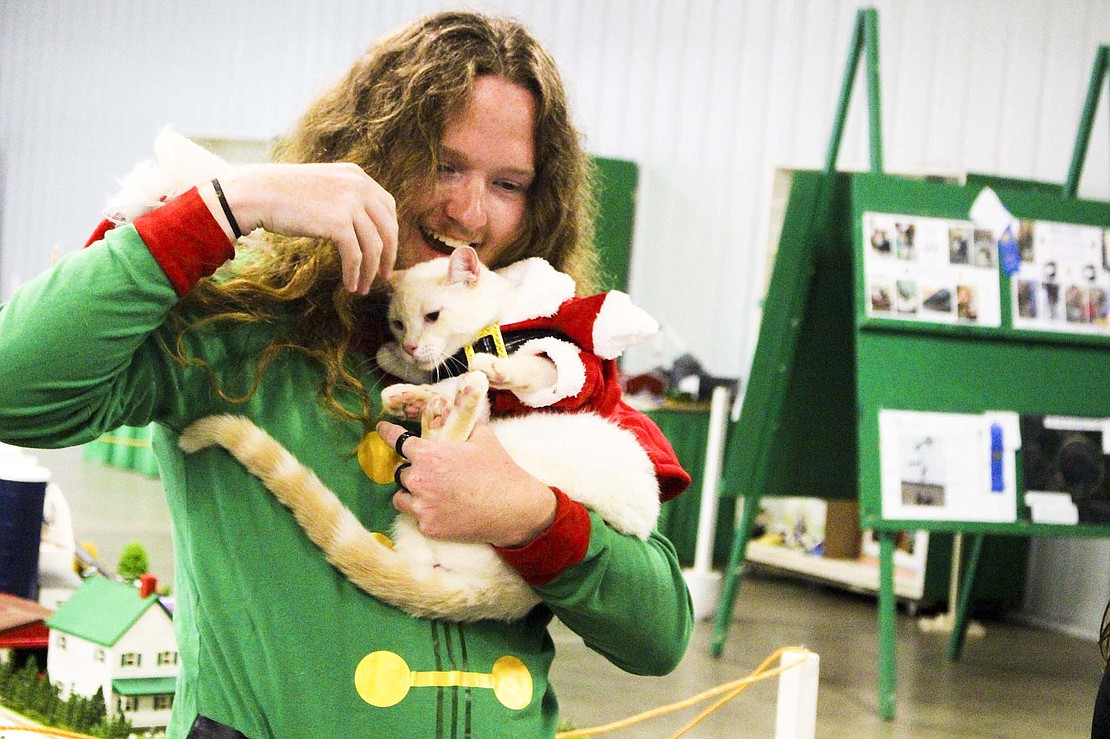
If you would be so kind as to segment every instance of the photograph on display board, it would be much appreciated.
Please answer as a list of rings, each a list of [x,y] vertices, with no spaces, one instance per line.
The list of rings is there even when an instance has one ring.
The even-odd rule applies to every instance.
[[[952,324],[965,324],[998,327],[1001,321],[997,242],[993,231],[975,227],[973,222],[867,212],[863,218],[864,261],[867,301],[865,310],[868,317]]]
[[[1107,436],[1110,420],[1099,418],[1065,417],[1028,414],[1020,417],[1022,440],[1022,471],[1027,503],[1047,497],[1033,498],[1034,494],[1059,494],[1069,500],[1078,523],[1110,523],[1110,479],[1107,462],[1110,440]]]
[[[1016,520],[1016,467],[1014,451],[1020,443],[1018,416],[1012,413],[960,414],[883,409],[879,411],[880,470],[882,518],[886,520],[926,520],[1011,522]]]
[[[900,480],[900,494],[902,504],[906,506],[944,507],[946,501],[947,477],[945,459],[945,445],[950,441],[944,437],[924,429],[920,430],[907,429],[899,438],[901,471]]]
[[[1021,263],[1011,282],[1013,297],[1013,324],[1015,328],[1069,333],[1110,335],[1110,259],[1107,254],[1110,231],[1099,227],[1041,221],[1021,221],[1017,238]]]

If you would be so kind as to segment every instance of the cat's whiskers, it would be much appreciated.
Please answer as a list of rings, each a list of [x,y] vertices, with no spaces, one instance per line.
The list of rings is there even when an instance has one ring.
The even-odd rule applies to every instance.
[[[470,369],[467,361],[457,358],[457,352],[444,356],[440,362],[438,362],[432,371],[433,377],[433,381],[437,382],[446,379],[464,374]]]

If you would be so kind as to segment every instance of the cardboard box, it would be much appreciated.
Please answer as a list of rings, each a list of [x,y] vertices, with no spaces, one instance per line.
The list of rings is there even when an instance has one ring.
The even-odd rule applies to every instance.
[[[860,555],[861,533],[859,525],[859,506],[857,500],[828,500],[826,510],[823,556],[829,558],[856,560]]]

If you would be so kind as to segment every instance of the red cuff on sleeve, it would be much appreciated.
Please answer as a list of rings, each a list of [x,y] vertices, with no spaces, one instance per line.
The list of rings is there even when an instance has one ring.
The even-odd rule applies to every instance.
[[[185,193],[170,200],[154,210],[135,219],[134,225],[143,241],[171,282],[180,297],[189,293],[199,280],[210,275],[226,261],[234,256],[234,247],[200,196],[195,187]]]
[[[534,586],[542,586],[549,583],[566,569],[581,562],[588,549],[591,526],[590,518],[585,507],[567,496],[559,489],[553,488],[557,501],[556,517],[551,526],[532,542],[520,548],[493,548],[509,566],[516,570],[527,583]]]

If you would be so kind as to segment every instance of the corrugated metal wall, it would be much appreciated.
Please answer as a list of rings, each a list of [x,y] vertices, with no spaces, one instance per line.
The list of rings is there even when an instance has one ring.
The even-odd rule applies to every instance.
[[[563,66],[579,122],[594,153],[638,161],[642,172],[631,287],[635,297],[716,374],[745,375],[755,337],[766,250],[764,221],[775,167],[821,167],[858,1],[834,0],[504,0],[466,5],[514,14],[533,28]],[[118,176],[147,154],[155,132],[168,122],[186,134],[264,138],[283,132],[318,88],[337,75],[371,39],[416,15],[459,4],[416,0],[225,1],[107,0],[96,2],[38,0],[0,3],[0,298],[47,266],[51,247],[79,248]],[[1110,40],[1110,4],[1104,0],[889,0],[873,3],[879,10],[886,171],[953,174],[974,171],[1054,181],[1064,180],[1095,50]],[[1110,119],[1103,100],[1080,194],[1102,199],[1110,198]],[[843,169],[868,167],[863,94],[856,96],[839,164]],[[1099,566],[1098,598],[1105,602],[1108,553],[1096,543],[1091,555]],[[1046,562],[1055,543],[1038,548]],[[1081,630],[1098,618],[1080,615]]]

